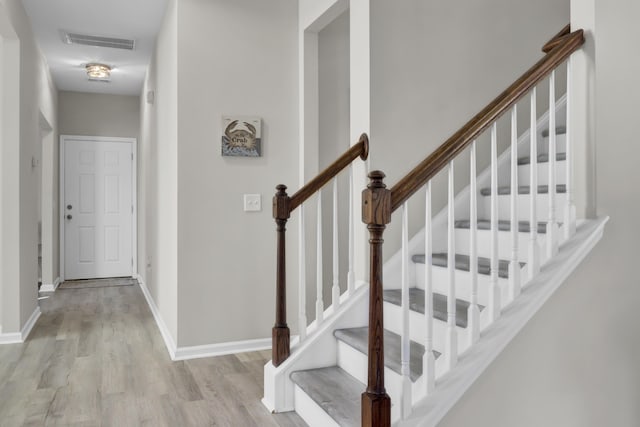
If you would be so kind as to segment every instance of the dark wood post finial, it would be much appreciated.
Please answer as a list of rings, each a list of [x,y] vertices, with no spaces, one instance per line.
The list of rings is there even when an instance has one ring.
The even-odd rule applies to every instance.
[[[373,171],[369,174],[370,182],[362,194],[362,218],[370,233],[370,293],[369,314],[368,377],[367,389],[362,395],[362,427],[389,427],[391,423],[391,403],[390,398],[386,392],[384,381],[384,333],[383,310],[383,283],[382,268],[383,258],[382,254],[383,234],[387,224],[391,221],[391,191],[387,189],[383,181],[386,174],[380,171]]]
[[[290,216],[290,199],[286,192],[286,186],[281,184],[276,187],[277,191],[273,199],[273,216],[276,221],[277,227],[277,257],[276,280],[276,315],[275,324],[272,330],[272,358],[274,366],[278,366],[290,356],[290,332],[286,320],[286,250],[285,246],[286,240],[286,226],[287,220]]]

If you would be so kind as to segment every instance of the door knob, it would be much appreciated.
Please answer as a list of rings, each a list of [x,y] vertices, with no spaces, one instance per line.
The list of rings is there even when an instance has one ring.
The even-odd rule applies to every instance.
[[[72,205],[68,204],[70,205],[67,205],[67,209],[70,210],[72,209]]]
[[[73,219],[72,218],[72,215],[68,215],[65,217],[69,220]]]

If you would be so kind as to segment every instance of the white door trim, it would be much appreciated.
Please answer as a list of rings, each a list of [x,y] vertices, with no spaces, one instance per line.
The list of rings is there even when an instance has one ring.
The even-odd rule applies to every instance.
[[[65,183],[64,179],[65,173],[65,146],[67,141],[79,141],[112,142],[123,142],[132,144],[132,173],[131,188],[133,210],[132,227],[132,234],[131,239],[133,263],[132,270],[132,277],[137,277],[138,270],[137,249],[137,219],[138,214],[137,203],[137,138],[91,136],[71,135],[60,135],[59,146],[59,158],[60,162],[59,177],[59,257],[60,282],[65,281],[65,273],[64,269],[65,263],[65,234],[64,230],[65,224],[64,218],[65,198]]]

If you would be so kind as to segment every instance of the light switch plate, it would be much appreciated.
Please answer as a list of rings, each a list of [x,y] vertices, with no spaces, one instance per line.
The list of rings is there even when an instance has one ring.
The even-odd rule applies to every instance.
[[[244,194],[244,212],[250,212],[261,211],[261,194]]]

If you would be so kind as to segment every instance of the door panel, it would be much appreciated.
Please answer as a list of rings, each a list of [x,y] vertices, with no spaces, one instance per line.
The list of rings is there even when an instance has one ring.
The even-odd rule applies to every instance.
[[[132,270],[133,193],[132,188],[132,144],[128,142],[112,141],[97,141],[65,140],[64,198],[65,280],[80,279],[131,276]]]

